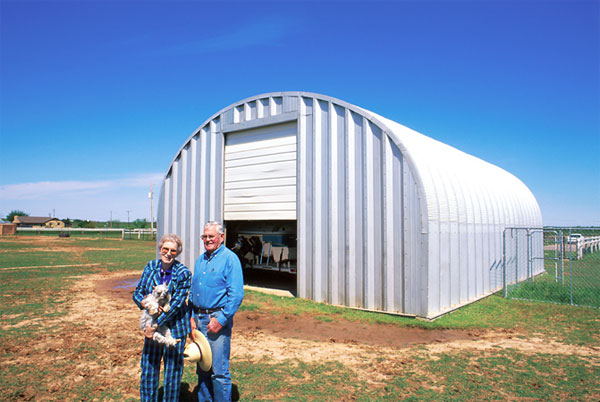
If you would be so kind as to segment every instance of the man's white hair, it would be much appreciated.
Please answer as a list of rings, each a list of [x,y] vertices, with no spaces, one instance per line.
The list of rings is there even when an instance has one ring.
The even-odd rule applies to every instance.
[[[210,221],[206,223],[204,227],[205,230],[210,227],[215,227],[216,231],[220,234],[224,234],[224,229],[223,225],[219,222],[215,221]]]

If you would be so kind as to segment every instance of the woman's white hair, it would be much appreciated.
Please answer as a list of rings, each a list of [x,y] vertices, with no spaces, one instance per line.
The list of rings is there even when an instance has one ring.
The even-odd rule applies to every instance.
[[[162,236],[159,242],[158,246],[159,250],[162,248],[165,242],[173,242],[177,244],[177,255],[178,255],[182,252],[183,248],[182,241],[176,234],[170,233],[171,234],[166,234]]]

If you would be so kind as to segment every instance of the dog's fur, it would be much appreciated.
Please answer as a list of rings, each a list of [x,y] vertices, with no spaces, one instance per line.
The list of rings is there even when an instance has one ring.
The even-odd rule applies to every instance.
[[[145,304],[145,308],[142,313],[140,321],[140,327],[143,331],[148,326],[152,326],[156,324],[156,320],[160,314],[159,309],[160,305],[165,313],[170,310],[170,306],[169,302],[171,298],[167,285],[162,284],[156,286],[153,290],[151,294],[147,295],[143,300]],[[158,326],[153,336],[153,340],[161,344],[168,346],[174,346],[182,340],[172,337],[170,329],[164,326]]]

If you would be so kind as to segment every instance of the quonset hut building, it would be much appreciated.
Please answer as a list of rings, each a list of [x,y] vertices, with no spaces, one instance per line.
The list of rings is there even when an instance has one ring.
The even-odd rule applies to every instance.
[[[246,268],[282,269],[296,274],[297,296],[343,306],[432,318],[490,294],[502,287],[503,232],[506,227],[542,227],[541,212],[532,193],[520,180],[502,169],[364,109],[331,97],[305,92],[279,92],[251,97],[222,109],[200,126],[185,142],[172,161],[163,182],[158,207],[158,235],[175,232],[185,242],[181,261],[193,270],[195,259],[204,251],[201,237],[205,221],[216,220],[225,222],[228,247],[236,249]],[[533,271],[543,273],[542,257],[516,253]],[[542,236],[533,239],[541,245]]]

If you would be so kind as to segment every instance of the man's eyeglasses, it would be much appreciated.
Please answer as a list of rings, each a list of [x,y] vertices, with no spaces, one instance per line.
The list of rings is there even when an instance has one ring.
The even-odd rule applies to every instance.
[[[177,249],[171,249],[166,247],[162,247],[160,251],[161,251],[161,254],[165,254],[176,255],[177,253]]]
[[[201,235],[201,239],[204,240],[209,240],[209,241],[213,240],[219,236],[219,234],[215,235]]]

